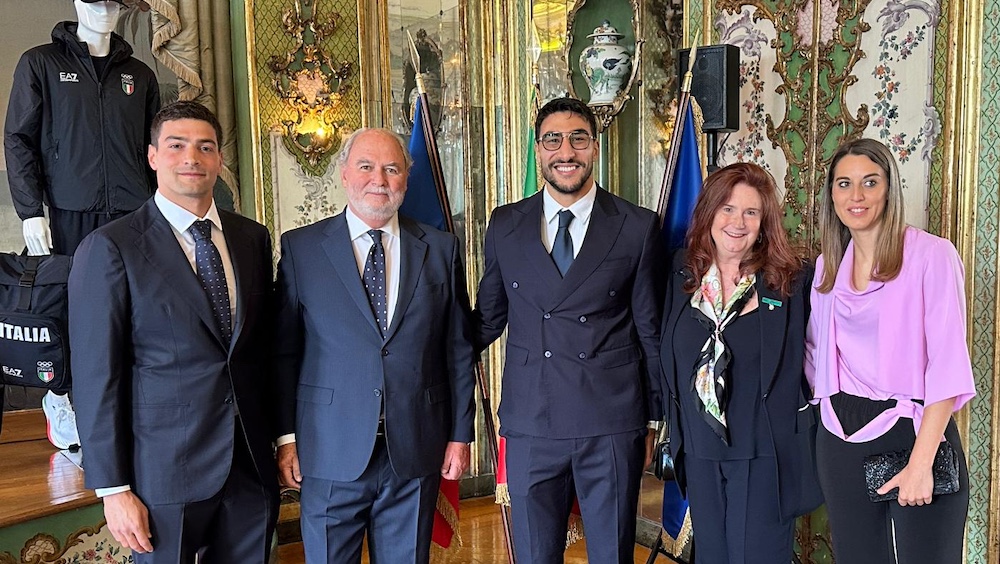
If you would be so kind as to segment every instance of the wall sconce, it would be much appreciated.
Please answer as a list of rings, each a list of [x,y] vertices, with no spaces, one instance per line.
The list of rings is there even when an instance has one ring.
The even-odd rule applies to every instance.
[[[335,31],[339,14],[333,14],[325,21],[318,21],[317,12],[320,0],[295,0],[294,6],[283,13],[282,19],[284,31],[296,39],[296,48],[281,58],[273,55],[268,66],[275,74],[273,85],[276,91],[294,113],[291,119],[282,120],[285,133],[282,141],[306,172],[316,175],[324,174],[329,156],[340,147],[340,130],[343,124],[335,119],[336,109],[340,103],[342,94],[348,86],[346,82],[352,71],[352,63],[345,61],[336,66],[322,48],[322,41]]]

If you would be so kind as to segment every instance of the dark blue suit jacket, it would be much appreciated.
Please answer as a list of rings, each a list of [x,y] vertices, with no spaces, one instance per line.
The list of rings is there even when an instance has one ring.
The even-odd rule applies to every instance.
[[[447,441],[472,442],[474,421],[474,365],[469,322],[468,295],[457,237],[400,216],[400,277],[395,313],[384,341],[377,326],[361,280],[344,213],[311,225],[290,231],[282,236],[277,289],[279,297],[276,373],[280,383],[281,434],[295,432],[302,475],[328,480],[351,481],[361,476],[373,453],[382,400],[385,404],[386,438],[391,465],[398,476],[408,479],[440,473]]]
[[[767,287],[760,276],[755,287],[760,305],[759,314],[761,347],[760,386],[764,416],[758,420],[767,425],[766,434],[773,443],[779,483],[778,499],[782,516],[789,518],[810,512],[822,503],[813,450],[817,421],[816,408],[808,405],[807,390],[803,368],[806,324],[809,314],[809,293],[814,269],[805,266],[799,274],[791,296],[785,297]],[[685,266],[686,252],[682,250],[674,254],[669,281],[660,359],[669,390],[668,401],[672,402],[670,429],[671,448],[678,484],[684,492],[687,483],[683,465],[685,435],[677,399],[677,386],[690,386],[691,373],[675,370],[674,356],[671,349],[675,327],[680,316],[688,312],[691,295],[684,292],[681,287],[691,275]],[[772,308],[763,302],[765,298],[782,305]]]
[[[272,273],[270,236],[263,226],[233,213],[219,211],[238,287],[233,336],[228,350],[224,345],[206,294],[166,220],[151,198],[140,209],[89,234],[77,249],[69,281],[70,332],[75,408],[82,445],[86,455],[85,483],[88,489],[128,485],[148,504],[171,504],[204,500],[219,492],[229,475],[236,435],[245,435],[263,484],[278,491],[272,445],[274,437],[269,375],[266,368],[270,349]],[[238,414],[243,431],[236,429]]]
[[[580,251],[563,279],[541,241],[543,198],[541,193],[494,211],[485,240],[485,270],[477,295],[477,347],[483,349],[509,328],[499,413],[503,430],[531,436],[562,439],[620,433],[645,427],[647,420],[662,418],[661,381],[658,358],[665,261],[657,215],[596,187],[597,195],[586,236]]]

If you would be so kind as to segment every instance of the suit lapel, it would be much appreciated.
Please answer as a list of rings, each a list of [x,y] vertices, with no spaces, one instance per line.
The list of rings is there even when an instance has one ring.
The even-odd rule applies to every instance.
[[[231,341],[231,349],[235,344],[245,323],[251,290],[250,285],[254,278],[253,274],[257,265],[250,245],[240,243],[247,240],[237,222],[231,220],[227,213],[220,212],[220,217],[222,224],[228,252],[233,269],[233,276],[236,287],[235,293],[236,299],[233,322],[233,331]]]
[[[762,275],[758,274],[756,289],[758,295],[761,342],[761,388],[763,393],[769,393],[777,374],[778,367],[784,348],[789,308],[788,299],[770,290],[765,283]]]
[[[554,288],[561,284],[563,279],[551,257],[546,250],[542,241],[543,201],[541,192],[525,200],[523,205],[515,208],[521,215],[512,223],[512,233],[518,247],[524,253],[526,260],[536,271],[540,279],[542,288]]]
[[[388,331],[384,337],[387,342],[396,332],[412,299],[426,255],[428,246],[422,239],[424,233],[419,226],[400,215],[399,219],[400,231],[400,272],[396,303],[392,320]]]
[[[346,219],[343,212],[332,220],[324,230],[326,237],[322,244],[323,249],[332,263],[335,271],[339,277],[348,294],[361,312],[364,318],[368,320],[372,329],[381,335],[379,328],[361,280]]]
[[[175,291],[196,313],[222,347],[222,337],[211,309],[207,295],[179,244],[172,229],[155,204],[154,199],[150,198],[135,215],[131,226],[141,233],[134,244],[152,266],[152,272],[164,278],[166,287]]]
[[[597,193],[587,232],[582,247],[566,275],[555,288],[554,301],[548,305],[550,309],[556,307],[579,288],[603,262],[615,244],[622,227],[625,216],[618,211],[610,194],[596,186]],[[555,268],[551,258],[547,256],[549,263]]]

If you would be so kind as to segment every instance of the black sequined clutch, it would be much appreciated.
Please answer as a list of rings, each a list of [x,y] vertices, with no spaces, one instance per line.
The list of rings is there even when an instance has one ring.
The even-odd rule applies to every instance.
[[[874,502],[894,500],[898,498],[899,488],[894,488],[882,496],[876,491],[902,470],[908,464],[911,449],[873,455],[866,457],[863,462],[866,482],[869,498]],[[959,490],[959,466],[957,454],[948,441],[942,441],[936,453],[932,467],[934,487],[933,492],[934,496],[954,493]]]

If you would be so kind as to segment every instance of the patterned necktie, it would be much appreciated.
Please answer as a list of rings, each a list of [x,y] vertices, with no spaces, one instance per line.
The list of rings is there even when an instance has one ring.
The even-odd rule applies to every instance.
[[[232,314],[227,283],[221,256],[217,248],[211,239],[212,222],[208,220],[200,220],[194,222],[189,230],[196,241],[195,259],[197,275],[209,299],[212,310],[225,344],[229,345],[232,335]]]
[[[369,301],[381,333],[384,337],[388,329],[386,282],[386,269],[385,252],[382,241],[383,231],[373,229],[366,232],[371,236],[373,243],[366,261],[363,279]]]
[[[569,232],[568,228],[574,217],[572,211],[568,210],[563,210],[558,213],[559,219],[558,229],[555,238],[551,252],[551,256],[559,271],[563,277],[569,269],[574,259],[572,238]]]

